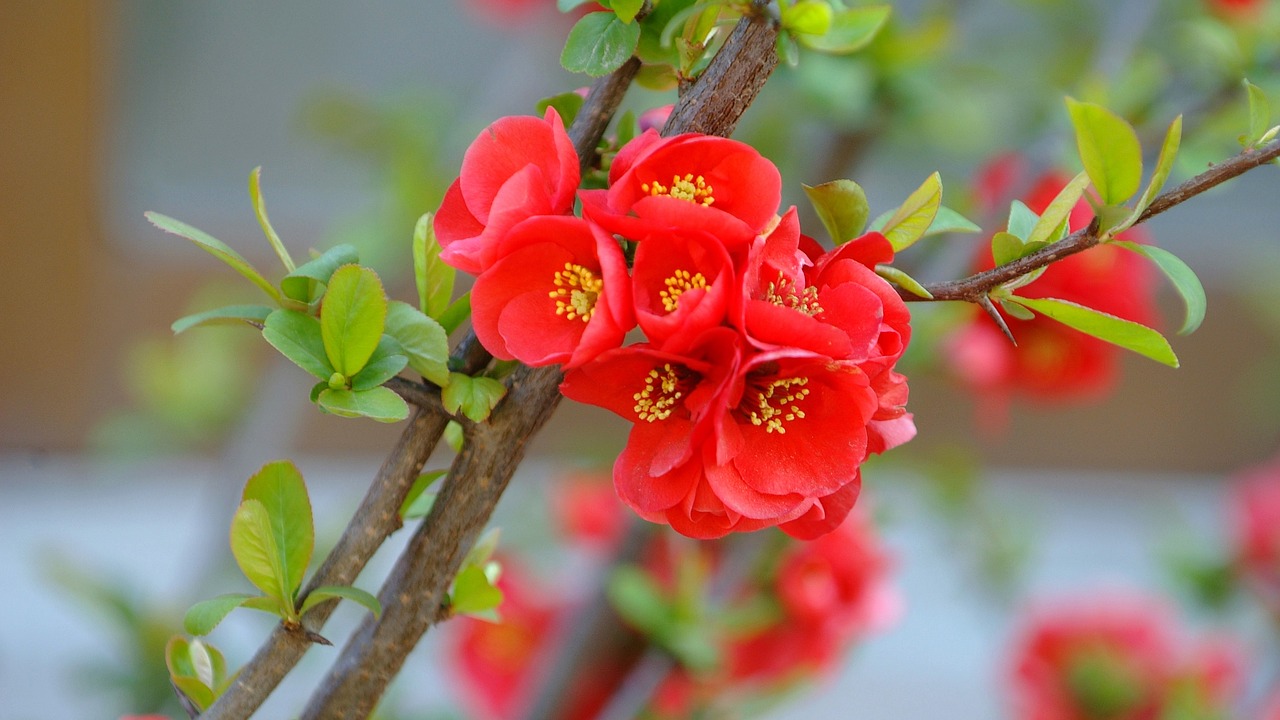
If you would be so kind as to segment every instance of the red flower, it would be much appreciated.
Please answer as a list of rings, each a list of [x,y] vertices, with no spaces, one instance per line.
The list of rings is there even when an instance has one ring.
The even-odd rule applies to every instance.
[[[610,167],[609,190],[581,193],[586,213],[611,231],[636,240],[653,230],[675,227],[694,228],[714,235],[731,251],[743,247],[774,222],[780,201],[781,178],[775,166],[747,144],[715,136],[689,134],[663,138],[650,129],[621,148]]]
[[[517,359],[532,366],[562,363],[568,368],[580,364],[606,350],[620,346],[627,331],[634,325],[625,260],[616,241],[595,226],[573,216],[538,216],[522,221],[499,239],[494,247],[494,263],[476,279],[472,294],[472,319],[477,338],[497,359]]]
[[[707,233],[675,228],[645,236],[637,243],[632,274],[636,320],[650,342],[657,347],[678,351],[687,347],[706,330],[721,325],[725,321],[732,293],[736,290],[736,275],[728,254],[717,238]]]
[[[588,473],[576,473],[568,476],[558,483],[550,498],[553,504],[553,511],[563,532],[572,542],[604,551],[612,550],[621,539],[626,529],[627,518],[609,481],[609,477]]]
[[[434,221],[436,238],[443,248],[441,258],[452,266],[472,274],[479,274],[496,260],[496,245],[503,235],[519,222],[535,215],[559,215],[571,212],[580,176],[578,159],[559,115],[549,107],[544,119],[522,116],[500,118],[479,135],[464,155],[460,176],[449,188]]]
[[[998,402],[1017,392],[1039,399],[1080,399],[1100,396],[1114,385],[1121,349],[1039,315],[1028,321],[1005,317],[1018,345],[1012,346],[986,314],[975,311],[970,322],[950,337],[946,347],[956,373],[972,390]],[[1151,325],[1155,318],[1152,272],[1148,262],[1139,255],[1115,247],[1099,246],[1051,264],[1040,278],[1018,291],[1019,295],[1032,298],[1052,297],[1073,302],[1144,325]],[[1026,203],[1033,211],[1042,212],[1066,181],[1062,176],[1050,175],[1039,181]],[[1092,215],[1083,199],[1071,213],[1071,227],[1082,227]],[[985,270],[994,266],[989,246],[984,244],[974,270]],[[1143,241],[1141,232],[1136,230],[1124,234],[1124,239]]]
[[[1236,561],[1246,582],[1271,612],[1280,615],[1280,458],[1244,471],[1232,494],[1231,505]]]
[[[1222,644],[1191,648],[1179,647],[1170,619],[1163,606],[1145,599],[1126,599],[1103,603],[1075,603],[1044,609],[1030,622],[1014,654],[1014,682],[1016,717],[1028,720],[1156,720],[1176,710],[1197,712],[1187,717],[1218,717],[1227,709],[1237,676],[1235,660]]]

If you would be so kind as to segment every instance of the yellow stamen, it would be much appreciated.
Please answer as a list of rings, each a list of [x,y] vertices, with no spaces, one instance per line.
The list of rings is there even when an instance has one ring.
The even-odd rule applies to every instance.
[[[572,263],[566,263],[563,270],[556,273],[552,279],[557,288],[549,292],[549,296],[556,300],[556,315],[564,315],[569,321],[579,317],[584,322],[589,321],[594,311],[595,304],[603,287],[603,280],[596,277],[592,271],[580,265]]]
[[[643,183],[640,188],[651,196],[657,196],[664,195],[706,206],[710,206],[714,201],[712,185],[707,184],[703,176],[688,173],[683,178],[675,174],[669,187],[655,180],[651,183]]]
[[[786,307],[800,312],[810,316],[815,316],[823,311],[818,299],[818,290],[813,287],[807,287],[798,292],[793,281],[786,277],[780,271],[777,281],[769,283],[765,291],[765,300],[781,307]]]
[[[641,421],[650,422],[667,419],[684,393],[679,389],[680,377],[676,370],[669,364],[665,364],[660,368],[654,368],[646,375],[644,388],[632,396],[635,401],[634,410]]]
[[[666,279],[664,283],[667,289],[660,291],[659,295],[667,312],[672,312],[677,309],[680,296],[687,291],[695,289],[704,289],[708,287],[706,279],[701,273],[690,274],[687,270],[676,270],[672,276]]]
[[[786,430],[785,423],[805,418],[805,412],[797,405],[811,393],[810,389],[804,387],[808,382],[808,377],[777,378],[763,386],[751,387],[743,399],[743,408],[752,424],[758,426],[764,426],[767,433],[785,434]]]

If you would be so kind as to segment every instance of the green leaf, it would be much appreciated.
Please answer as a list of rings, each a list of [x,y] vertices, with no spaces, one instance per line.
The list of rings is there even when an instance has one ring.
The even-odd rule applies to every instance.
[[[1111,230],[1115,233],[1121,232],[1133,225],[1159,194],[1163,188],[1173,168],[1175,159],[1180,148],[1182,128],[1182,116],[1178,115],[1170,125],[1165,136],[1152,177],[1142,195],[1128,218]]]
[[[292,593],[286,586],[286,574],[282,562],[282,551],[277,546],[271,518],[263,504],[254,498],[242,502],[232,520],[230,540],[232,552],[241,570],[251,583],[267,595],[277,600],[288,609],[293,607]]]
[[[450,420],[446,425],[443,437],[450,448],[456,453],[461,453],[465,441],[465,437],[462,426],[456,421]]]
[[[455,284],[456,271],[439,259],[441,248],[434,235],[432,214],[428,213],[420,218],[415,227],[413,238],[413,251],[415,278],[419,301],[419,307],[423,313],[430,317],[438,319],[448,308]],[[569,93],[575,97],[581,98],[575,94]],[[565,120],[567,125],[572,120]]]
[[[1000,306],[1008,315],[1019,320],[1028,321],[1033,320],[1035,316],[1031,311],[1024,307],[1013,302],[1009,302],[1002,300],[998,302]]]
[[[857,183],[851,180],[842,179],[827,182],[816,186],[801,185],[829,234],[837,246],[859,236],[866,225],[869,209],[865,193]]]
[[[793,4],[780,2],[779,7],[783,28],[797,33],[820,36],[825,35],[831,27],[833,18],[832,8],[826,3],[819,0],[800,0]]]
[[[1187,335],[1198,329],[1205,316],[1207,308],[1207,300],[1204,288],[1193,270],[1182,260],[1163,248],[1126,241],[1112,241],[1111,244],[1124,248],[1142,255],[1153,261],[1170,281],[1181,298],[1186,308],[1185,320],[1177,333],[1181,335]]]
[[[171,677],[171,682],[181,692],[202,712],[208,709],[216,701],[215,692],[193,677]]]
[[[500,528],[494,527],[485,531],[468,552],[463,561],[462,565],[471,565],[482,566],[487,563],[496,551],[500,540],[501,534]]]
[[[1068,226],[1070,214],[1082,196],[1089,182],[1088,173],[1081,172],[1064,187],[1042,213],[1027,237],[1027,244],[1039,243],[1046,244],[1055,240],[1062,229]]]
[[[470,298],[469,290],[451,303],[447,309],[438,319],[440,324],[447,334],[451,334],[465,321],[469,318],[471,313]]]
[[[432,383],[443,387],[449,380],[448,360],[449,356],[448,334],[441,325],[406,303],[392,300],[388,307],[385,326],[385,332],[396,340],[407,355],[410,367]]]
[[[363,369],[350,379],[350,389],[357,391],[367,390],[382,385],[405,368],[408,363],[407,353],[394,338],[387,334],[383,334],[378,346]]]
[[[928,236],[951,233],[973,233],[982,232],[980,227],[956,211],[945,206],[940,206],[932,222],[924,234]]]
[[[434,502],[434,494],[425,492],[437,480],[447,474],[447,470],[436,470],[421,474],[415,479],[400,508],[399,514],[402,520],[413,519],[426,516]]]
[[[1246,79],[1242,81],[1247,91],[1249,111],[1249,131],[1243,143],[1244,147],[1252,147],[1257,145],[1270,126],[1270,109],[1266,94],[1259,88]]]
[[[184,628],[189,634],[197,636],[207,635],[233,610],[241,606],[249,599],[256,596],[239,593],[223,595],[197,603],[188,610],[184,617],[183,624]]]
[[[447,413],[455,414],[460,410],[467,417],[475,422],[482,422],[487,419],[491,411],[506,393],[506,387],[501,383],[491,378],[483,377],[473,377],[459,373],[450,373],[448,385],[442,389],[442,403]]]
[[[820,52],[835,54],[848,54],[861,49],[871,42],[885,25],[892,11],[888,4],[853,8],[837,11],[831,19],[830,25],[825,34],[819,36],[803,35],[798,39],[807,47]]]
[[[463,614],[476,615],[498,608],[503,599],[503,593],[491,583],[483,568],[477,565],[466,565],[455,578],[450,598],[450,605],[454,614]]]
[[[180,635],[173,635],[165,646],[165,661],[172,682],[202,709],[206,709],[218,697],[228,684],[225,659],[215,647],[197,639],[189,641]]]
[[[615,13],[593,12],[582,17],[570,31],[561,56],[561,64],[568,71],[597,77],[605,75],[622,66],[634,53],[640,37],[641,27],[639,23],[623,22]]]
[[[262,324],[273,311],[272,307],[257,305],[233,305],[214,309],[186,316],[175,321],[171,325],[172,331],[177,334],[193,327],[205,325],[224,324],[255,323]]]
[[[1079,102],[1067,97],[1066,102],[1076,136],[1078,150],[1084,167],[1105,205],[1114,205],[1124,202],[1138,190],[1142,175],[1141,147],[1135,131],[1123,118],[1099,105]]]
[[[1026,242],[1039,221],[1039,216],[1022,202],[1015,199],[1011,204],[1009,217],[1006,225],[1007,232]]]
[[[644,0],[610,0],[609,5],[623,23],[631,23],[644,4]],[[565,124],[569,124],[568,119]]]
[[[281,282],[282,290],[287,297],[303,303],[310,303],[318,294],[313,288],[328,283],[334,272],[340,267],[358,262],[358,251],[350,244],[339,244],[293,270]]]
[[[610,602],[621,617],[629,624],[644,633],[659,637],[667,635],[666,629],[671,623],[667,600],[659,586],[647,572],[637,566],[625,565],[615,570],[609,579],[606,591]]]
[[[1052,298],[1027,298],[1010,295],[1007,299],[1082,332],[1132,351],[1174,368],[1178,367],[1179,362],[1165,338],[1153,329],[1068,301]]]
[[[288,251],[284,246],[279,236],[270,223],[266,210],[265,201],[261,193],[261,166],[252,170],[249,179],[249,187],[250,195],[257,219],[268,241],[284,266],[286,271],[290,273],[294,271],[295,265]]]
[[[393,391],[385,387],[376,387],[359,391],[326,388],[320,391],[316,401],[319,406],[328,412],[344,417],[367,417],[380,422],[397,422],[408,417],[408,407],[402,398]]]
[[[327,357],[336,371],[347,377],[352,377],[361,370],[378,345],[382,336],[387,312],[387,302],[380,279],[371,269],[355,265],[345,265],[334,272],[329,282],[320,316],[323,342]]]
[[[359,604],[368,609],[377,619],[381,613],[381,605],[375,596],[361,589],[349,586],[320,586],[311,591],[307,596],[299,612],[300,615],[304,615],[314,606],[324,601],[335,598],[350,600]]]
[[[290,600],[294,597],[301,584],[310,561],[314,545],[314,528],[312,510],[307,490],[302,475],[293,463],[286,459],[266,464],[246,482],[242,496],[242,501],[255,500],[262,504],[270,520],[273,543],[279,554],[279,561],[272,566],[281,569],[280,579]]]
[[[1000,231],[994,234],[991,241],[993,257],[996,266],[1004,265],[1020,258],[1024,246],[1022,240],[1012,233]]]
[[[942,187],[939,174],[935,171],[918,189],[913,192],[885,223],[882,231],[897,253],[913,244],[924,235],[936,215],[941,203]]]
[[[920,283],[902,270],[888,265],[878,264],[875,269],[876,274],[895,284],[905,290],[919,297],[926,299],[932,299],[932,294]]]
[[[582,95],[571,91],[544,98],[536,104],[535,108],[537,116],[543,116],[548,107],[554,108],[566,126],[570,126],[585,101]]]
[[[297,311],[280,309],[272,312],[264,321],[263,338],[290,360],[309,373],[326,382],[335,371],[329,361],[325,351],[320,320]]]
[[[187,239],[228,265],[260,288],[276,301],[280,301],[280,292],[258,272],[244,257],[228,246],[205,232],[170,217],[154,212],[148,212],[144,215],[152,224],[164,231]]]

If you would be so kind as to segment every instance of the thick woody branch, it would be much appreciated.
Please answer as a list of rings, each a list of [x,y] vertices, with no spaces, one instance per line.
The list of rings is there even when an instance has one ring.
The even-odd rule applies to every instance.
[[[525,444],[549,417],[559,401],[560,372],[553,368],[533,369],[522,367],[513,374],[511,389],[487,422],[473,427],[461,455],[457,458],[430,514],[416,532],[380,593],[384,616],[377,623],[368,617],[351,639],[304,711],[303,719],[367,717],[411,651],[429,627],[447,614],[442,611],[448,586],[488,519],[523,455]],[[744,17],[699,82],[699,91],[688,93],[673,111],[666,133],[695,131],[728,135],[775,67],[774,43],[777,29],[764,17]],[[627,74],[621,87],[609,86],[609,77],[592,89],[580,117],[585,130],[576,123],[571,133],[584,166],[588,166],[601,134],[639,63],[633,59],[618,72]],[[600,111],[591,105],[593,99],[613,105]]]
[[[979,303],[995,288],[1038,269],[1099,244],[1099,229],[1097,221],[1034,253],[1014,261],[963,279],[924,285],[935,301],[949,300]],[[1280,141],[1276,141],[1260,148],[1245,151],[1159,195],[1138,218],[1135,224],[1139,224],[1227,181],[1280,157]],[[906,301],[925,301],[926,299],[899,289],[899,293]]]

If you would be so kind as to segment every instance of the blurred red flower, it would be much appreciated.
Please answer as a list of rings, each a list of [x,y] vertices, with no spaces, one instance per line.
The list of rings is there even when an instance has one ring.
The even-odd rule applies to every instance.
[[[1271,613],[1280,616],[1280,457],[1247,470],[1240,475],[1231,496],[1231,526],[1234,532],[1234,552],[1237,565],[1246,583]]]

